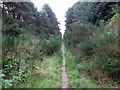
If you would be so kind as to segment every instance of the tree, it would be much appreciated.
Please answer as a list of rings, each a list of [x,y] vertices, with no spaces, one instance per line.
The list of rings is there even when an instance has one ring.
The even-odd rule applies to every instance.
[[[42,9],[43,12],[46,16],[48,24],[49,32],[52,34],[57,34],[59,31],[60,30],[58,24],[59,24],[55,15],[51,9],[48,4],[45,4]]]

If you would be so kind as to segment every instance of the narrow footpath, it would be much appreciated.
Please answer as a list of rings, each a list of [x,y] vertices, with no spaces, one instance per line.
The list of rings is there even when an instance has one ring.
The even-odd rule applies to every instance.
[[[62,41],[62,68],[61,66],[62,72],[62,87],[60,88],[68,88],[68,79],[67,74],[65,68],[66,63],[65,59],[64,50],[64,45]]]

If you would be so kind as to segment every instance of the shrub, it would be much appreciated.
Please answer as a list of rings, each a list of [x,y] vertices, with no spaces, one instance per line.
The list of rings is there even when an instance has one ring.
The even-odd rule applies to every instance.
[[[1,86],[0,87],[4,88],[8,88],[12,86],[12,80],[5,79],[2,77],[6,76],[2,73],[2,70],[0,70],[0,83],[1,81],[0,85],[3,85]]]
[[[61,45],[61,41],[59,40],[62,39],[58,36],[53,36],[55,37],[50,37],[49,40],[44,41],[42,44],[43,50],[47,55],[51,55],[55,52],[58,51]]]
[[[120,68],[119,67],[120,63],[118,59],[114,59],[107,57],[99,57],[99,61],[98,61],[101,69],[102,69],[108,73],[108,75],[114,79],[119,82],[120,76]]]
[[[84,35],[85,29],[89,31],[90,30],[88,26],[87,25],[82,27],[82,29],[79,24],[74,26],[77,26],[75,27],[77,28],[73,27],[73,31],[69,32],[71,33],[67,32],[67,33],[72,36],[71,40],[69,40],[70,38],[69,39],[70,35],[69,37],[67,37],[65,44],[66,42],[66,46],[68,46],[70,50],[73,49],[75,49],[71,51],[74,53],[77,53],[77,56],[81,58],[79,59],[83,58],[84,61],[87,60],[91,59],[92,60],[91,58],[94,57],[93,60],[96,59],[97,62],[100,69],[101,69],[111,77],[119,79],[120,69],[118,65],[119,65],[118,58],[119,60],[118,55],[118,43],[117,45],[118,35],[116,33],[112,32],[109,32],[111,31],[105,29],[105,26],[102,20],[101,20],[99,24],[99,26],[94,27],[90,32],[92,33],[88,35],[87,34],[87,39]],[[70,47],[74,45],[78,47],[76,48],[77,47],[73,48]],[[74,40],[76,40],[79,42],[74,42]],[[79,32],[83,32],[82,33],[81,33],[80,33]],[[70,44],[70,45],[68,44],[69,42]],[[78,51],[79,48],[79,53]],[[83,37],[82,34],[83,33]],[[92,62],[91,60],[90,62]],[[91,70],[90,72],[92,72]],[[116,76],[115,74],[116,72]],[[95,29],[97,30],[94,30]],[[82,39],[83,38],[83,41]]]

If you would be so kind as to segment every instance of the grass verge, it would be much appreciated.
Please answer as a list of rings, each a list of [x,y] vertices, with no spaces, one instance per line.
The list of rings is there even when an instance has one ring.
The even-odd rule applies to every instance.
[[[77,63],[75,62],[75,58],[69,51],[65,49],[66,63],[66,69],[68,77],[68,82],[70,87],[73,88],[99,88],[99,85],[97,85],[96,81],[91,79],[92,78],[90,78],[86,76],[82,74],[84,73],[80,73],[79,68],[78,70],[79,66],[79,65],[84,66],[85,66],[88,64],[84,62],[85,63],[80,62],[82,63]],[[85,67],[87,68],[89,66]]]
[[[118,85],[115,85],[114,81],[113,81],[109,78],[108,77],[105,73],[103,73],[101,69],[99,69],[96,62],[95,61],[97,60],[76,60],[76,57],[72,55],[70,51],[65,48],[66,65],[66,70],[68,77],[68,81],[70,88],[114,88]]]
[[[60,88],[61,86],[61,66],[62,58],[61,51],[51,56],[47,56],[43,58],[45,59],[42,61],[38,61],[37,60],[36,65],[39,69],[38,70],[34,70],[29,74],[27,78],[27,82],[25,83],[20,84],[18,87],[21,88]]]

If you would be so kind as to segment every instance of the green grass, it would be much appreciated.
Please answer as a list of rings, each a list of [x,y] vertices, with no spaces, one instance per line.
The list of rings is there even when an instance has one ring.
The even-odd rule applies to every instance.
[[[45,61],[44,62],[40,64],[41,71],[44,71],[40,74],[43,76],[39,82],[38,87],[41,88],[60,88],[61,84],[61,64],[59,63],[59,59],[60,59],[58,55],[57,54],[51,57],[47,57]]]
[[[107,75],[106,77],[106,74],[102,72],[103,71],[99,68],[98,67],[96,62],[95,61],[97,60],[79,60],[79,61],[77,64],[75,60],[76,60],[76,57],[72,55],[72,54],[69,50],[65,48],[66,65],[66,70],[68,77],[68,82],[70,87],[73,88],[104,88],[102,87],[107,88],[113,88],[118,86],[113,82],[115,81],[110,80],[104,81],[102,81],[108,77]],[[96,78],[98,79],[95,79]]]
[[[82,65],[80,66],[84,68],[86,65],[86,63],[78,63],[76,65],[74,57],[68,50],[65,50],[66,62],[66,69],[68,77],[68,82],[70,87],[73,88],[97,88],[98,86],[95,81],[91,79],[88,77],[82,75],[82,73],[79,73],[79,72],[78,68],[80,64]],[[87,70],[87,67],[86,68]]]
[[[34,71],[30,73],[28,77],[27,78],[27,82],[23,83],[18,85],[17,87],[22,88],[60,88],[61,86],[61,63],[62,59],[61,58],[61,52],[58,52],[58,53],[51,56],[47,56],[43,58],[45,59],[42,61],[36,61],[35,63],[37,67],[39,67],[38,73],[39,72],[40,72],[39,74],[35,74]]]
[[[61,49],[59,52],[59,50],[53,54],[49,56],[44,53],[41,43],[45,41],[41,40],[35,36],[31,34],[29,35],[28,33],[26,40],[24,40],[20,42],[19,43],[20,54],[20,72],[15,74],[16,78],[20,78],[19,79],[15,79],[12,83],[13,84],[12,88],[60,88],[61,86],[61,70],[62,58],[62,54]],[[35,69],[32,69],[34,65],[40,68],[38,69],[40,70]],[[37,75],[36,72],[39,72]],[[19,74],[20,73],[22,74]]]

